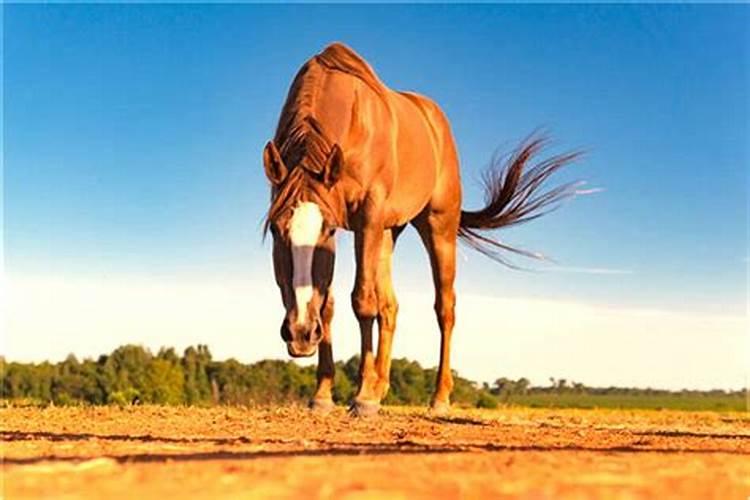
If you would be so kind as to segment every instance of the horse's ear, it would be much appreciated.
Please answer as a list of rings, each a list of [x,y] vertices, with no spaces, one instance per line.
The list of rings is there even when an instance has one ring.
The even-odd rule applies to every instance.
[[[323,181],[326,186],[330,187],[338,180],[343,164],[343,154],[341,149],[337,143],[332,148],[329,154],[322,172]]]
[[[269,141],[266,145],[263,152],[263,159],[265,172],[268,179],[274,186],[279,185],[286,178],[288,171],[273,141]]]

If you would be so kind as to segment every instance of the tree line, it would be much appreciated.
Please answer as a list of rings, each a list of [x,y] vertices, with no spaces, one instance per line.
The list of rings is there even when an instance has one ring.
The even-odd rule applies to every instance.
[[[123,345],[107,355],[80,361],[72,354],[59,363],[29,363],[9,362],[0,357],[0,386],[3,398],[11,400],[25,399],[32,402],[62,405],[85,403],[96,405],[141,403],[202,405],[223,404],[260,404],[306,402],[312,397],[316,387],[315,366],[300,366],[291,361],[265,360],[250,364],[244,364],[234,359],[215,361],[206,345],[189,346],[180,357],[173,348],[162,348],[155,354],[139,345]],[[434,389],[436,369],[423,369],[419,363],[402,359],[392,361],[391,386],[385,404],[427,404]],[[347,361],[337,363],[333,399],[341,404],[353,400],[358,378],[359,357],[355,356]],[[481,404],[483,389],[456,374],[454,400],[459,404],[470,406]]]
[[[125,405],[137,403],[203,405],[227,404],[232,405],[306,403],[312,396],[316,386],[315,366],[302,367],[290,361],[265,360],[250,364],[244,364],[234,359],[215,361],[206,345],[190,346],[180,355],[172,348],[162,348],[155,354],[139,345],[124,345],[105,355],[80,361],[72,354],[61,362],[24,363],[8,362],[0,356],[0,390],[3,399],[41,404],[108,404]],[[550,387],[533,387],[527,378],[516,379],[499,378],[492,384],[478,384],[454,373],[454,389],[451,400],[458,406],[492,408],[501,403],[522,403],[523,396],[557,394],[620,395],[659,396],[670,395],[697,396],[735,394],[722,391],[682,391],[676,392],[647,389],[615,388],[594,388],[562,379],[550,379]],[[419,363],[405,359],[393,359],[391,369],[390,391],[384,403],[398,405],[426,405],[434,390],[436,368],[422,368]],[[355,356],[346,361],[336,363],[334,400],[342,405],[352,400],[357,386],[359,358]]]

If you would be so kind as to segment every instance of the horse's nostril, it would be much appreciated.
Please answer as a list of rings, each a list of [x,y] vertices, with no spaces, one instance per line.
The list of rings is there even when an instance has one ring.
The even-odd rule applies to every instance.
[[[281,336],[284,341],[288,342],[292,340],[292,336],[290,331],[288,327],[288,322],[285,320],[282,324],[280,330],[280,332]]]

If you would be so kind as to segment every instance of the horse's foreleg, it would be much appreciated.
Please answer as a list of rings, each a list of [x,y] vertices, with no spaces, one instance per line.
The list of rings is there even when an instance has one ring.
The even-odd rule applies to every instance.
[[[335,369],[332,352],[331,324],[334,311],[334,301],[331,290],[329,288],[321,313],[322,337],[318,349],[317,388],[314,396],[310,403],[310,407],[315,410],[324,411],[328,411],[334,407],[332,393],[334,381]]]
[[[396,240],[403,227],[385,230],[382,244],[376,279],[376,290],[378,301],[378,349],[374,367],[378,377],[376,392],[381,400],[388,394],[391,359],[391,350],[393,337],[395,330],[398,305],[392,284],[391,273],[392,254]]]
[[[380,399],[376,389],[378,377],[375,368],[372,334],[373,324],[378,312],[378,306],[376,286],[376,274],[383,235],[383,228],[371,223],[365,229],[355,232],[356,276],[354,289],[351,296],[353,309],[359,323],[361,338],[360,383],[358,391],[354,401],[353,412],[360,415],[372,414],[378,412]]]

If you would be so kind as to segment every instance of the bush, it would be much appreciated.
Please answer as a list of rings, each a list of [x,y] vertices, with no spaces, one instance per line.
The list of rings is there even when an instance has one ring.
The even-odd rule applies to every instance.
[[[129,388],[121,391],[116,391],[109,394],[108,399],[108,403],[116,405],[122,407],[127,406],[132,404],[140,398],[139,392],[133,388]]]
[[[498,406],[498,402],[496,398],[492,395],[482,390],[479,395],[476,405],[477,408],[492,409],[496,409]]]

